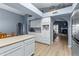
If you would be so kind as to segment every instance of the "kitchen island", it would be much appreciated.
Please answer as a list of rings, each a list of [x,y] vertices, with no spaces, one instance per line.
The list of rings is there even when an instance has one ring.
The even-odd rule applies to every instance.
[[[6,38],[0,39],[0,56],[29,56],[34,54],[35,50],[35,40],[33,35],[19,35],[21,36],[17,36]]]

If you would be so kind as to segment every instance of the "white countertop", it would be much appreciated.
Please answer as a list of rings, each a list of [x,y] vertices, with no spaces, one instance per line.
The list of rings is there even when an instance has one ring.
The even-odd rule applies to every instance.
[[[2,47],[12,44],[25,40],[27,40],[34,37],[33,35],[19,35],[21,36],[17,36],[6,38],[0,39],[0,47]]]

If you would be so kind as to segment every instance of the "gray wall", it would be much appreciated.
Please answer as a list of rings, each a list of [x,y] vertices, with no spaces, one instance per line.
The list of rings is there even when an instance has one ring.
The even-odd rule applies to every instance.
[[[23,22],[23,17],[22,16],[8,11],[1,9],[0,10],[0,32],[4,32],[9,34],[9,33],[13,32],[17,33],[17,23],[21,22],[22,24]]]

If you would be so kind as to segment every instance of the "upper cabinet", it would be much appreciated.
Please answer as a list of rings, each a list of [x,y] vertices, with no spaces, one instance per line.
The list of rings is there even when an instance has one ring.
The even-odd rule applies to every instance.
[[[41,19],[37,20],[39,19],[35,20],[31,20],[30,22],[30,26],[34,28],[37,28],[41,27]]]

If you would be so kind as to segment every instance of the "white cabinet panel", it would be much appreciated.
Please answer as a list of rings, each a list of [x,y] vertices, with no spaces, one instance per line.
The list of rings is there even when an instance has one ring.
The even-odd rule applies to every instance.
[[[4,47],[0,48],[0,55],[3,56],[28,56],[32,55],[35,51],[35,42],[34,38],[31,38],[31,39],[20,42],[14,44]]]
[[[33,54],[35,51],[35,44],[33,43],[29,45],[27,45],[29,46],[25,45],[25,56],[29,56]]]
[[[30,25],[32,26],[30,27],[35,27],[35,28],[37,27],[41,27],[41,19],[37,20],[32,20]]]
[[[30,40],[29,44],[27,46],[26,42],[27,43],[29,42],[25,41],[25,52],[25,56],[29,56],[33,54],[35,51],[35,40],[34,39],[30,39]]]
[[[7,56],[24,56],[24,47],[22,46],[20,47],[14,51],[6,55]]]
[[[4,56],[24,56],[24,46],[20,46],[16,48],[6,52],[7,53],[1,54]]]
[[[19,46],[24,44],[24,42],[17,42],[19,43],[15,43],[8,46],[2,47],[0,49],[0,54],[5,53],[8,51],[9,51],[18,47]]]

